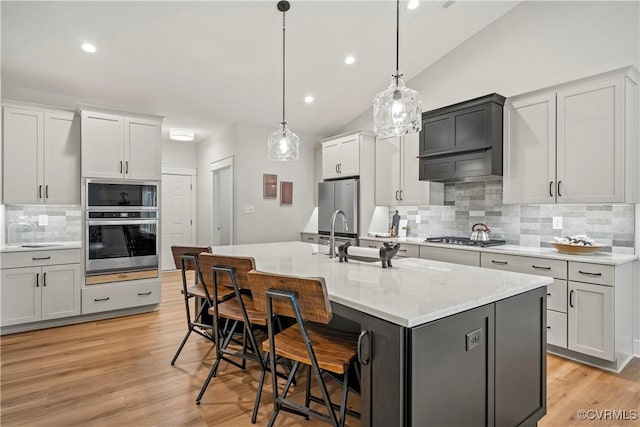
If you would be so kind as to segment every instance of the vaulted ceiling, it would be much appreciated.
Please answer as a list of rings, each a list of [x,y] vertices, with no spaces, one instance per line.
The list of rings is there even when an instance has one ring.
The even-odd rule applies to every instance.
[[[116,2],[70,1],[23,2],[1,1],[3,96],[42,103],[89,103],[167,116],[167,125],[194,127],[200,138],[236,121],[276,127],[281,117],[281,38],[282,15],[276,9],[276,1]],[[395,1],[314,1],[292,0],[287,17],[287,119],[293,131],[329,135],[369,108],[374,95],[387,85],[395,66]],[[404,1],[401,5],[400,28],[400,67],[408,80],[480,30],[516,6],[519,2],[457,1],[445,9],[440,2],[423,2],[416,10],[408,10]],[[98,47],[95,54],[87,54],[79,48],[86,41]],[[348,53],[356,57],[355,65],[345,65],[344,59]],[[309,93],[315,97],[315,103],[306,104],[303,97]]]

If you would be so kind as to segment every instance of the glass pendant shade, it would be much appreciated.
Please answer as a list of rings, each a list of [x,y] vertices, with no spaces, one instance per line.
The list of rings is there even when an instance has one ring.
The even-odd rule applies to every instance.
[[[393,76],[389,87],[376,95],[373,104],[374,126],[374,133],[380,137],[388,137],[405,135],[420,132],[422,127],[422,117],[421,98],[420,94],[416,91],[406,87],[402,76],[398,71],[398,76]]]
[[[289,129],[285,121],[278,130],[270,135],[268,139],[268,158],[272,160],[283,161],[287,161],[298,160],[299,156],[299,137]]]

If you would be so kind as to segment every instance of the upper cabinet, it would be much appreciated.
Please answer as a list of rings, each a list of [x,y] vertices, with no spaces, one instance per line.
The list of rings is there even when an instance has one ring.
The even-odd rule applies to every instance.
[[[625,68],[542,91],[510,98],[505,105],[504,178],[504,203],[631,203],[638,200],[637,151],[638,142],[637,129],[637,71],[632,68]]]
[[[5,106],[3,110],[3,180],[4,184],[3,199],[4,204],[80,204],[80,134],[79,119],[70,111],[51,110],[34,106],[19,107]]]
[[[360,156],[361,152],[360,148],[361,140],[364,134],[360,133],[356,133],[325,140],[322,144],[322,175],[323,179],[343,178],[356,176],[360,175]]]
[[[420,138],[418,134],[412,134],[400,137],[398,136],[375,140],[375,205],[417,205],[422,206],[432,204],[443,204],[444,184],[419,181],[418,175],[419,169],[418,155]]]
[[[103,178],[151,180],[159,180],[161,176],[161,119],[148,119],[134,118],[98,112],[83,111],[81,116],[82,120],[82,176],[89,178]]]
[[[457,181],[469,178],[502,175],[502,124],[504,97],[496,93],[422,113],[422,129],[420,133],[419,156],[419,179],[430,181]]]

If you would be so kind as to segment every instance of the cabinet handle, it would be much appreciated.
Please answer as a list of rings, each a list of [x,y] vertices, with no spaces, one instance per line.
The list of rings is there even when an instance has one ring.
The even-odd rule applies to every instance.
[[[45,187],[45,198],[49,199],[47,198],[49,198],[49,193],[48,189],[49,187],[47,184]]]
[[[341,163],[339,163],[338,166],[338,173],[342,174],[340,173],[342,173],[341,167]]]
[[[51,256],[46,256],[48,257],[32,257],[32,260],[36,261],[39,260],[47,260],[51,259]]]
[[[399,190],[397,190],[395,194],[395,199],[399,201]]]
[[[551,326],[548,326],[545,328],[550,329],[551,329]]]
[[[586,272],[581,270],[577,271],[581,274],[594,277],[601,277],[602,275],[602,273],[596,273]]]
[[[123,163],[122,161],[118,162],[120,163],[120,173],[124,172],[123,171]]]
[[[337,165],[336,163],[335,168],[336,173],[340,173],[338,171],[338,163]]]
[[[553,181],[550,181],[549,186],[549,196],[552,197],[553,197],[552,189],[553,185]]]
[[[364,337],[369,335],[368,331],[364,330],[362,330],[358,338],[357,345],[357,358],[359,362],[363,365],[368,365],[368,364],[370,360],[370,341],[369,344],[369,351],[366,360],[362,358],[362,350],[361,352],[362,345],[362,341]]]
[[[500,261],[492,260],[491,261],[493,264],[506,265],[509,263],[506,261]]]
[[[574,290],[571,290],[569,294],[569,303],[570,307],[574,308],[572,307],[574,307],[573,301],[573,298]]]
[[[551,293],[547,293],[547,296],[551,296]]]
[[[150,292],[143,293],[139,293],[136,295],[140,296],[144,296],[151,295],[152,293],[152,291],[148,291]]]
[[[557,193],[559,197],[562,197],[561,190],[560,192],[561,186],[560,188],[562,181],[558,181],[557,188]]]
[[[375,245],[368,245],[368,247],[373,248],[377,248],[377,246]]]
[[[315,240],[311,237],[307,237],[306,239],[310,241],[311,241]]]
[[[47,273],[45,273],[47,272],[43,273],[43,287],[46,287],[47,286],[46,281]]]
[[[39,287],[39,279],[40,273],[36,273],[36,287]]]
[[[532,268],[541,270],[545,270],[547,271],[551,270],[551,267],[546,267],[542,266],[532,265]]]
[[[106,301],[110,300],[110,297],[106,297],[106,298],[95,299],[94,297],[94,302]]]
[[[403,190],[400,190],[399,194],[400,196],[400,201],[404,200],[403,199],[402,194],[403,196]]]
[[[127,174],[129,173],[128,168],[128,161],[125,161],[125,173]]]
[[[39,199],[42,198],[42,185],[39,185],[38,196]]]
[[[407,252],[407,249],[399,249],[399,252]]]

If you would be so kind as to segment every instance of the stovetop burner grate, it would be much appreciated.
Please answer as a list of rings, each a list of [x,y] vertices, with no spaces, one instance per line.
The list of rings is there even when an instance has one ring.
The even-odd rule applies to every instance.
[[[438,237],[428,238],[425,241],[429,243],[441,243],[454,245],[469,246],[489,247],[493,246],[497,246],[506,244],[506,240],[497,239],[493,239],[486,241],[482,241],[472,240],[466,237],[461,237],[446,236],[442,237]]]

